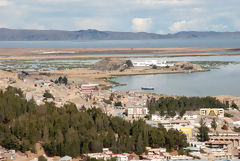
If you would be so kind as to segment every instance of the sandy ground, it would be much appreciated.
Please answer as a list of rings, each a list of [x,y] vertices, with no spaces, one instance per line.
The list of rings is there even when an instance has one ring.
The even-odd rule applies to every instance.
[[[230,53],[233,51],[237,51],[239,50],[228,48],[43,48],[39,49],[35,48],[0,48],[0,60],[3,59],[35,59],[39,58],[43,59],[66,58],[88,58],[111,57],[146,57],[153,56],[157,57],[162,56],[177,56],[212,55],[240,55],[240,51],[237,53]]]

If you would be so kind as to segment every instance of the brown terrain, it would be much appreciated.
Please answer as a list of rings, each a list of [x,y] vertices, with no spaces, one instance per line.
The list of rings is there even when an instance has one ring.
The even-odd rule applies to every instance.
[[[238,49],[226,48],[48,48],[44,49],[32,48],[0,48],[0,59],[21,59],[52,58],[52,59],[57,58],[88,58],[111,57],[142,57],[157,56],[155,57],[164,56],[180,56],[215,55],[239,55]],[[233,54],[232,51],[237,51]]]

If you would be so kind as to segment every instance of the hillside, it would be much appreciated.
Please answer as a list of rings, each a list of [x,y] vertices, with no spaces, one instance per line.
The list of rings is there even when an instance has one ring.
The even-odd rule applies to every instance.
[[[72,31],[56,30],[22,30],[14,29],[0,28],[0,41],[53,41],[76,40],[80,41],[89,40],[132,40],[151,39],[155,39],[178,38],[191,38],[214,37],[219,37],[223,38],[230,37],[240,37],[240,32],[214,32],[212,31],[208,32],[186,31],[180,32],[173,34],[168,34],[164,35],[152,33],[140,32],[134,33],[136,32],[122,32],[104,31],[100,31],[91,29],[87,30]]]

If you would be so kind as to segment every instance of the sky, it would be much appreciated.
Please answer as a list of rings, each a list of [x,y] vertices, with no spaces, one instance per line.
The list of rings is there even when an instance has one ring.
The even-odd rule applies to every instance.
[[[0,28],[23,29],[47,29],[68,30],[72,31],[90,29],[95,29],[105,31],[138,32],[149,32],[162,34],[173,33],[181,31],[219,31],[223,32],[228,31],[240,31],[240,13],[239,8],[240,4],[240,0],[0,0]]]

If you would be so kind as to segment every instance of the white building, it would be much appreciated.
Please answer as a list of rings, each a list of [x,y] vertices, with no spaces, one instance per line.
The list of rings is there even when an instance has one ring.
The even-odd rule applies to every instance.
[[[166,61],[152,60],[138,61],[134,60],[132,62],[134,67],[135,66],[150,66],[155,65],[161,67],[174,66],[174,64],[168,64]]]
[[[187,120],[191,120],[199,118],[198,117],[199,111],[186,111],[182,118]]]
[[[204,109],[200,109],[200,115],[203,116],[211,116],[224,117],[224,109],[220,108],[202,108]]]
[[[158,121],[163,120],[163,117],[159,116],[161,115],[152,114],[151,118],[153,122],[154,121]]]
[[[142,118],[146,116],[149,112],[148,108],[144,107],[128,107],[126,111],[128,117],[135,118]]]

